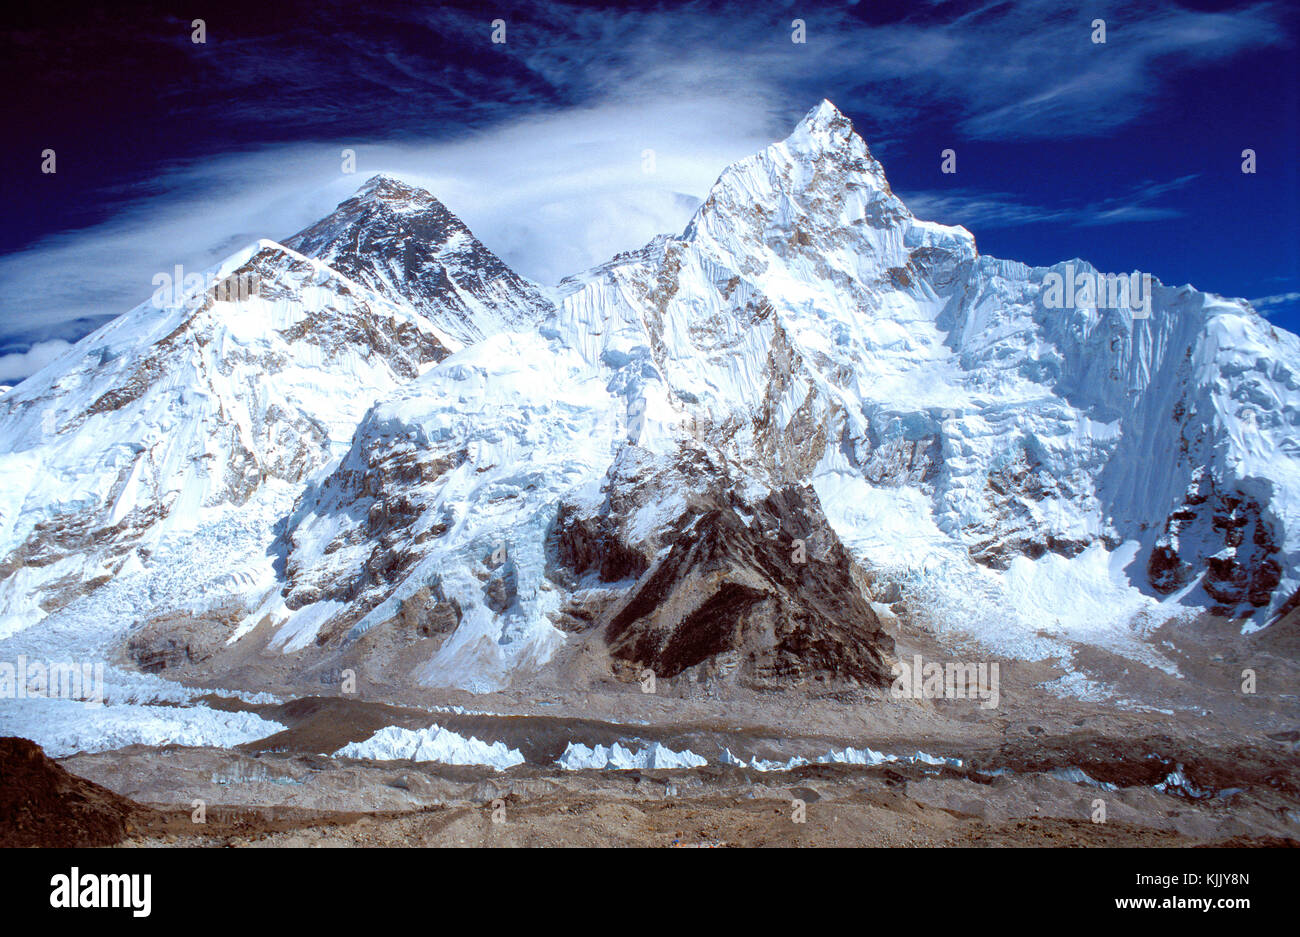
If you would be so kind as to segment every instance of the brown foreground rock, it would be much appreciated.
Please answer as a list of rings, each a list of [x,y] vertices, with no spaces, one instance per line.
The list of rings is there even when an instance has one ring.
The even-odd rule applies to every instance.
[[[46,756],[40,746],[24,738],[4,737],[0,739],[0,847],[94,847],[114,845],[123,839],[136,826],[155,812],[94,783],[71,774]]]

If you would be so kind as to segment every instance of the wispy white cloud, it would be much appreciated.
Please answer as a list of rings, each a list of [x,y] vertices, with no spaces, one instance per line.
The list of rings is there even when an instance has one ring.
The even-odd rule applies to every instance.
[[[1186,70],[1230,59],[1244,51],[1288,42],[1275,6],[1264,2],[1218,13],[1169,5],[1099,2],[1084,10],[1068,11],[1052,0],[993,3],[939,28],[910,23],[874,30],[871,37],[886,44],[887,56],[868,56],[868,79],[907,83],[925,99],[952,102],[963,114],[958,129],[968,137],[988,139],[1067,138],[1109,135],[1147,114],[1165,84]],[[1106,43],[1093,43],[1091,22],[1098,17],[1107,21]]]
[[[667,232],[680,232],[721,169],[772,141],[768,111],[718,97],[624,102],[533,117],[451,141],[358,142],[350,141],[270,147],[175,168],[151,183],[152,194],[102,225],[53,237],[0,260],[8,332],[36,335],[60,321],[118,315],[153,294],[152,277],[179,264],[200,271],[257,238],[285,239],[331,211],[374,173],[387,172],[429,189],[470,226],[480,240],[520,272],[548,285]],[[342,173],[342,149],[356,151],[356,174]]]
[[[57,358],[71,347],[71,343],[61,340],[50,340],[36,343],[24,352],[0,355],[0,384],[12,384],[29,376]]]
[[[916,216],[924,219],[962,225],[968,228],[1003,228],[1042,223],[1071,221],[1072,215],[1067,210],[1028,203],[1009,193],[985,192],[968,189],[957,189],[945,191],[896,192]]]
[[[1260,297],[1249,300],[1252,306],[1263,314],[1268,315],[1277,307],[1288,306],[1300,304],[1300,292],[1293,291],[1284,293]]]
[[[1132,188],[1125,194],[1083,204],[1040,205],[1026,202],[1012,194],[983,192],[967,189],[898,193],[913,213],[925,219],[963,225],[970,228],[1004,228],[1046,223],[1095,226],[1165,219],[1179,216],[1181,212],[1171,207],[1152,204],[1167,194],[1185,188],[1198,177],[1195,173],[1163,182],[1146,182]]]
[[[1085,208],[1076,220],[1079,225],[1099,225],[1167,219],[1180,216],[1181,212],[1172,208],[1151,204],[1166,195],[1184,188],[1198,178],[1198,174],[1190,174],[1163,182],[1145,182],[1124,195],[1105,199]]]

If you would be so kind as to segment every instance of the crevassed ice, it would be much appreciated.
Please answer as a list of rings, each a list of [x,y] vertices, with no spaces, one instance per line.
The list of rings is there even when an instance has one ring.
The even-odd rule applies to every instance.
[[[503,769],[524,763],[525,759],[517,749],[511,749],[502,741],[487,743],[472,736],[467,738],[435,724],[427,728],[414,730],[395,726],[384,727],[365,741],[349,743],[335,752],[335,756],[380,760],[409,760],[421,762],[436,762],[458,765],[485,765],[498,769]]]
[[[81,703],[58,699],[19,699],[5,701],[0,710],[0,735],[15,735],[31,739],[43,748],[48,756],[57,758],[80,752],[108,751],[136,744],[159,746],[171,744],[198,747],[231,747],[272,735],[285,729],[284,725],[248,712],[226,712],[202,706],[176,706],[129,704],[88,707]]]
[[[813,763],[826,764],[849,764],[871,766],[887,763],[918,763],[936,766],[947,765],[959,768],[963,763],[961,759],[941,756],[933,756],[918,750],[914,755],[900,756],[878,752],[866,747],[859,749],[848,747],[838,750],[832,750],[812,761],[801,756],[793,756],[785,762],[756,758],[747,761],[734,755],[726,748],[721,759],[722,763],[751,768],[762,772],[787,771]]]
[[[674,751],[657,742],[642,750],[635,752],[617,742],[612,746],[597,745],[592,749],[580,743],[571,742],[556,763],[567,770],[598,769],[655,769],[699,767],[707,764],[707,760],[688,749],[680,752]]]

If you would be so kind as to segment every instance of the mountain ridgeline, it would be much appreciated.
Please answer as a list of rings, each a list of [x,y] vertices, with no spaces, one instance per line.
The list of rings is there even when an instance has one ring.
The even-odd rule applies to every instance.
[[[1115,616],[1090,629],[1209,613],[1254,628],[1293,614],[1300,603],[1300,340],[1263,320],[1248,304],[1147,279],[1113,303],[1059,288],[1063,278],[1101,274],[1081,260],[1042,269],[980,255],[968,231],[915,219],[847,118],[824,101],[786,139],[724,170],[687,227],[547,290],[512,272],[431,194],[379,175],[329,216],[283,243],[261,241],[223,262],[216,275],[256,274],[258,295],[133,309],[0,398],[0,636],[31,626],[116,576],[150,575],[150,556],[173,536],[201,538],[205,518],[282,498],[293,505],[268,519],[266,557],[211,556],[213,565],[263,563],[266,576],[195,602],[225,609],[221,646],[260,641],[306,671],[345,663],[378,681],[491,690],[594,653],[613,676],[736,682],[758,688],[810,683],[886,685],[893,651],[885,605],[955,620],[978,640],[1053,626],[1043,609],[1086,593]],[[138,609],[124,631],[176,610]]]

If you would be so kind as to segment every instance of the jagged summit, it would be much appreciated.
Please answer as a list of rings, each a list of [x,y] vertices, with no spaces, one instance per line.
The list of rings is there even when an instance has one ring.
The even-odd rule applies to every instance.
[[[321,237],[333,229],[364,224],[367,217],[404,212],[419,212],[423,214],[420,233],[429,244],[440,244],[460,233],[468,230],[464,224],[433,195],[425,189],[411,184],[386,173],[380,173],[369,178],[350,198],[339,204],[334,212],[290,239],[289,246],[296,246],[295,242],[316,247],[322,244]]]
[[[828,100],[824,98],[821,103],[808,111],[783,143],[791,151],[810,151],[823,153],[838,151],[854,151],[867,149],[865,142],[856,132],[850,119]]]
[[[372,176],[359,188],[355,197],[368,196],[391,199],[409,198],[424,201],[438,201],[428,191],[418,186],[412,185],[391,174],[381,172]]]
[[[826,100],[810,111],[787,138],[724,169],[682,236],[687,241],[701,238],[727,244],[789,238],[795,248],[813,245],[808,239],[818,229],[828,232],[865,225],[880,231],[902,231],[914,218],[891,190],[884,171],[848,118]]]
[[[799,125],[808,124],[828,123],[842,119],[847,119],[843,114],[829,99],[823,98],[819,103],[809,110]]]
[[[473,236],[468,227],[429,192],[382,173],[369,179],[354,196],[342,202],[332,214],[290,238],[285,244],[304,254],[315,257],[393,301],[407,303],[457,341],[466,345],[505,328],[530,328],[550,311],[552,305],[540,288],[515,273]]]

